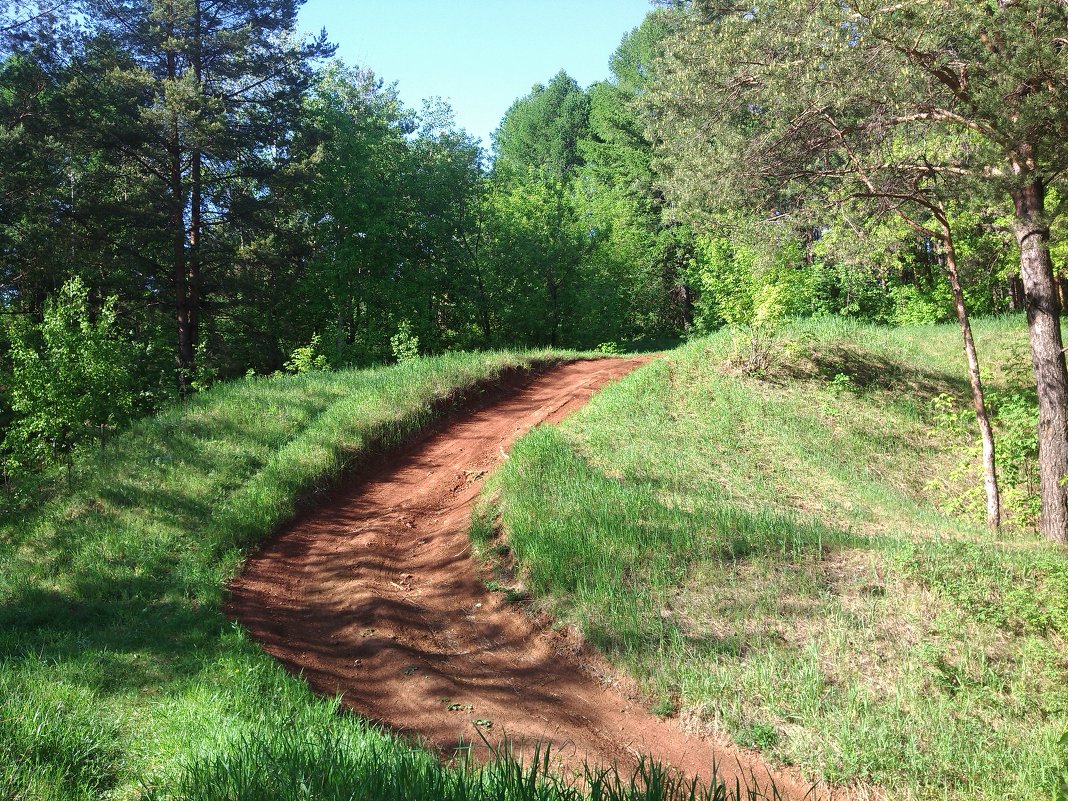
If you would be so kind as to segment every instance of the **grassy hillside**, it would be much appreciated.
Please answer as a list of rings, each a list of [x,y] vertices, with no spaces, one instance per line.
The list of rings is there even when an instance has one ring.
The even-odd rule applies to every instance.
[[[444,400],[512,367],[556,357],[550,354],[457,354],[384,369],[257,379],[224,384],[126,432],[107,449],[78,460],[73,491],[0,535],[0,799],[130,799],[148,791],[161,798],[409,798],[406,787],[423,788],[427,798],[483,798],[489,791],[467,786],[461,773],[442,771],[435,759],[382,735],[350,715],[337,715],[337,704],[316,698],[253,645],[220,611],[223,584],[240,563],[241,552],[293,514],[297,500],[324,486],[372,448],[404,437],[428,422]]]
[[[968,397],[959,334],[954,326],[883,329],[833,321],[801,324],[783,334],[760,378],[736,369],[744,349],[726,334],[691,343],[604,391],[560,428],[538,428],[522,439],[485,494],[475,536],[492,539],[498,519],[519,566],[517,582],[637,676],[665,714],[678,714],[693,730],[722,732],[825,780],[882,785],[893,799],[1027,799],[1049,797],[1061,757],[1057,742],[1068,727],[1068,556],[1019,525],[997,537],[945,510],[966,507],[976,478],[960,465],[973,436],[947,408]],[[1021,320],[1005,319],[977,324],[978,345],[991,387],[1005,391],[1017,368],[1025,333]]]

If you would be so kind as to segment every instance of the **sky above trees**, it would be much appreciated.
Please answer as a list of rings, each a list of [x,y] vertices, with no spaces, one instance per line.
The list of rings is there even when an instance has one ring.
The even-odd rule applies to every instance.
[[[401,4],[384,4],[367,0],[309,0],[300,13],[300,27],[313,32],[325,27],[331,40],[339,45],[338,55],[350,64],[369,67],[388,83],[396,80],[401,97],[410,106],[418,107],[423,98],[439,96],[451,102],[459,125],[489,144],[489,136],[515,99],[528,93],[535,83],[545,83],[563,68],[584,87],[608,75],[607,55],[613,52],[623,34],[639,24],[651,7],[649,0],[591,0],[583,3],[555,0],[414,0]]]

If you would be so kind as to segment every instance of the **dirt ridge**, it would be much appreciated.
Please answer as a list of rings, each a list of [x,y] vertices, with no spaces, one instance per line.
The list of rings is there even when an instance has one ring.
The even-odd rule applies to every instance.
[[[240,576],[232,582],[228,614],[241,622],[266,651],[324,695],[339,695],[348,708],[447,755],[482,740],[527,751],[536,743],[549,744],[562,763],[574,767],[584,760],[604,765],[632,766],[644,753],[691,775],[709,776],[712,764],[727,782],[763,788],[770,775],[783,799],[813,797],[810,787],[791,772],[772,772],[759,756],[726,743],[687,736],[673,720],[660,720],[611,683],[596,679],[572,638],[550,631],[482,585],[467,534],[482,477],[501,461],[513,441],[536,424],[557,422],[583,405],[594,392],[649,360],[642,358],[578,361],[548,368],[521,384],[514,382],[429,428],[428,433],[383,456],[253,553]]]

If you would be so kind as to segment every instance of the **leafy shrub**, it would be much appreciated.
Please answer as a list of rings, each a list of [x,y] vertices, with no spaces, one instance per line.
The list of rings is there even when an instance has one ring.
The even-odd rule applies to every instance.
[[[420,340],[418,336],[414,334],[412,324],[407,320],[402,320],[396,333],[391,337],[390,342],[393,355],[397,362],[401,363],[413,360],[419,357]]]
[[[988,409],[994,430],[995,456],[1003,508],[1023,525],[1035,525],[1040,509],[1038,490],[1037,400],[1034,391],[1016,390],[988,390],[986,394]],[[956,497],[948,499],[948,508],[953,513],[979,521],[985,517],[985,495],[981,465],[982,448],[976,434],[976,415],[970,405],[963,409],[955,397],[942,393],[931,401],[935,428],[956,437],[974,439],[949,477],[953,482],[968,481],[971,485]]]
[[[319,351],[320,343],[320,337],[316,333],[307,345],[296,348],[291,354],[289,359],[284,365],[284,370],[289,373],[298,374],[327,369],[329,364],[326,356]]]
[[[1037,398],[1034,392],[1017,390],[1004,392],[991,391],[987,395],[996,428],[995,445],[996,458],[1006,507],[1028,524],[1034,524],[1040,511],[1040,499],[1038,493],[1038,449],[1037,436],[1038,414]]]
[[[893,309],[891,322],[900,326],[932,324],[944,321],[947,317],[947,305],[943,298],[937,296],[935,292],[923,290],[912,285],[895,286],[891,291],[891,298],[893,305]]]
[[[614,356],[622,355],[623,351],[622,347],[617,342],[603,342],[598,345],[595,350],[600,353],[605,355]]]
[[[196,392],[205,392],[218,380],[219,374],[218,368],[212,360],[206,341],[202,340],[196,345],[194,367],[190,372],[190,387]]]
[[[5,446],[15,455],[12,465],[34,469],[70,457],[71,451],[80,444],[98,437],[103,443],[107,431],[126,423],[133,413],[134,400],[130,367],[133,360],[133,346],[119,334],[115,297],[108,298],[93,318],[87,289],[79,278],[67,282],[46,304],[40,325],[20,325],[13,330],[10,399],[14,419],[5,439]]]
[[[855,391],[857,387],[852,378],[847,373],[838,372],[829,380],[827,386],[829,391],[834,395],[841,395],[845,393]]]

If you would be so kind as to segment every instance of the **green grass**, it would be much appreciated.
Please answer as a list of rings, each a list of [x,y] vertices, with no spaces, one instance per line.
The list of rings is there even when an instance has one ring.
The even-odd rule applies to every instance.
[[[105,451],[83,454],[76,462],[73,490],[0,531],[0,799],[323,799],[346,798],[540,799],[577,798],[575,792],[536,768],[503,761],[484,774],[442,767],[434,757],[373,728],[329,699],[317,698],[248,640],[221,612],[225,582],[238,569],[244,550],[275,529],[368,453],[395,443],[424,426],[457,397],[511,368],[563,357],[564,354],[452,354],[389,368],[242,380],[221,385],[123,433]],[[627,794],[630,777],[601,782],[620,798],[652,798],[666,786],[655,777],[647,793],[639,775],[633,793]]]
[[[1029,799],[1050,797],[1064,753],[1058,743],[1068,724],[1068,556],[1020,524],[997,537],[946,510],[971,492],[977,476],[959,465],[973,435],[944,425],[936,398],[946,394],[967,405],[966,375],[958,331],[953,325],[890,329],[828,319],[794,325],[778,341],[772,368],[760,378],[738,372],[740,346],[728,333],[693,342],[604,391],[559,428],[537,428],[521,440],[485,492],[473,532],[487,554],[512,549],[514,562],[498,581],[573,624],[641,682],[658,711],[674,709],[691,729],[727,735],[817,779],[884,787],[893,799]],[[989,386],[1002,387],[1017,373],[1026,330],[1018,318],[977,321],[975,333]]]

